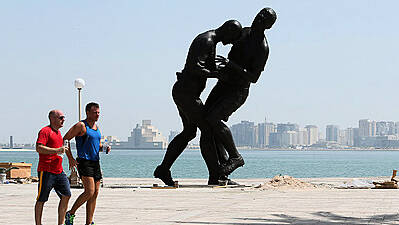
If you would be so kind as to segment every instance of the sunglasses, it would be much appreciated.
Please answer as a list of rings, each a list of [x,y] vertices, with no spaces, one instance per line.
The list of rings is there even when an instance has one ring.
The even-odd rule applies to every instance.
[[[65,116],[61,116],[59,117],[57,118],[61,120],[65,119]]]

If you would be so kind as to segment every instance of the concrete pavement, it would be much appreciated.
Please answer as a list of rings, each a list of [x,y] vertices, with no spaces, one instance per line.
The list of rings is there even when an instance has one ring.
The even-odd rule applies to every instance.
[[[334,189],[328,188],[306,189],[289,189],[259,190],[252,187],[230,188],[217,188],[205,187],[206,179],[179,179],[179,184],[187,186],[176,189],[150,189],[153,183],[161,184],[157,179],[124,178],[106,178],[104,182],[105,187],[101,189],[94,218],[97,225],[130,224],[221,224],[225,225],[236,224],[399,224],[399,189]],[[37,191],[37,183],[20,185],[12,184],[0,185],[0,224],[34,224],[34,217],[33,208]],[[43,224],[56,224],[58,197],[52,192],[43,212]],[[349,178],[322,178],[312,179],[302,179],[310,182],[332,184],[341,182]],[[79,208],[74,224],[85,224],[85,208]],[[258,184],[266,181],[266,179],[243,179],[238,181],[249,186]],[[84,189],[73,189],[69,209],[73,202]]]

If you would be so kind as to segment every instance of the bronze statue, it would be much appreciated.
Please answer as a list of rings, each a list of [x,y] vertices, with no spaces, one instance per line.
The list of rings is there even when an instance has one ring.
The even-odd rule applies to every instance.
[[[221,171],[222,179],[227,179],[227,176],[239,167],[244,165],[244,160],[237,150],[233,140],[232,135],[229,129],[222,121],[227,121],[230,115],[243,105],[248,96],[250,83],[256,83],[265,67],[269,52],[269,46],[263,31],[270,29],[275,22],[277,17],[273,9],[269,8],[263,8],[256,16],[251,26],[243,28],[242,36],[232,47],[228,55],[228,59],[217,55],[216,60],[219,64],[218,66],[221,70],[218,82],[212,90],[205,104],[205,118],[212,129],[218,153],[218,158],[221,165]],[[202,135],[208,136],[209,135],[202,132]],[[228,159],[225,151],[225,149],[228,154]]]
[[[242,29],[241,24],[235,20],[229,20],[220,27],[215,30],[211,30],[198,35],[193,41],[189,49],[184,69],[180,72],[176,73],[177,80],[172,89],[172,95],[183,124],[183,131],[172,140],[168,147],[162,162],[154,171],[154,177],[161,179],[165,184],[170,186],[174,185],[170,170],[173,163],[184,150],[189,142],[196,136],[197,126],[203,134],[200,141],[201,153],[206,163],[209,173],[209,183],[218,179],[220,175],[218,158],[211,127],[205,119],[204,110],[204,105],[200,98],[200,93],[204,90],[207,78],[218,78],[219,74],[215,60],[216,44],[221,41],[224,45],[230,44],[237,40],[241,37]]]

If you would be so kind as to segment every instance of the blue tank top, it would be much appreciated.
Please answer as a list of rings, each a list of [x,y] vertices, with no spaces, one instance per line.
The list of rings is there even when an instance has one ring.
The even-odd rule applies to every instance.
[[[97,130],[94,130],[90,128],[86,120],[82,120],[82,122],[84,122],[86,128],[86,132],[83,136],[79,136],[75,137],[77,151],[78,157],[84,159],[94,161],[99,161],[99,152],[101,136],[98,126],[97,125]]]

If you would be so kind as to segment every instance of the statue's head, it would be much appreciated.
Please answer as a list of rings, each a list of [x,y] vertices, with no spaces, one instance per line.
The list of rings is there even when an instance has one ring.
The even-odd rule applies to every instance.
[[[218,35],[220,35],[220,40],[222,41],[223,45],[230,44],[237,40],[241,37],[242,31],[242,27],[240,23],[236,20],[228,20],[230,21],[226,21],[221,27],[220,26],[217,30]]]
[[[277,16],[275,12],[272,8],[270,8],[266,7],[268,8],[263,8],[256,16],[251,26],[252,30],[253,29],[261,30],[270,29],[275,22],[277,18]]]

